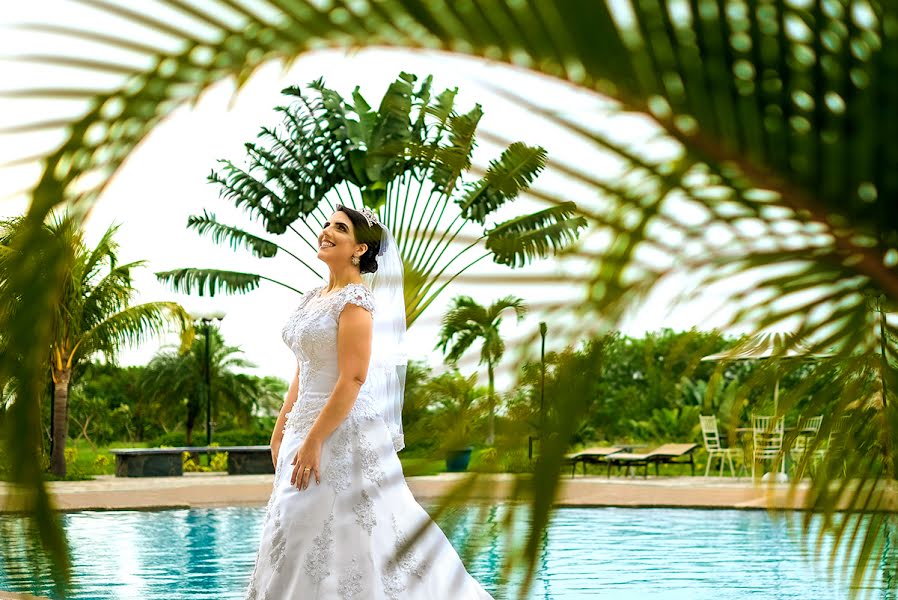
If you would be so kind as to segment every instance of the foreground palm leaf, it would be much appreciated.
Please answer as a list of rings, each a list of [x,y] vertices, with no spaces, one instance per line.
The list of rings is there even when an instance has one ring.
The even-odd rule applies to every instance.
[[[66,477],[65,451],[69,427],[68,411],[70,389],[76,375],[97,352],[113,359],[125,344],[139,344],[172,322],[180,329],[182,344],[188,344],[194,335],[190,319],[182,307],[168,301],[129,306],[134,290],[131,275],[132,268],[141,266],[141,262],[118,264],[118,245],[113,238],[118,226],[108,228],[95,247],[89,248],[84,244],[79,215],[54,216],[43,228],[49,238],[69,256],[66,270],[61,274],[59,299],[44,317],[50,326],[51,343],[44,350],[43,368],[38,381],[52,380],[52,450],[49,466],[56,477]],[[34,444],[27,452],[29,464],[18,467],[20,476],[39,477],[44,463],[41,437],[29,439],[16,429],[12,416],[18,412],[40,418],[40,396],[30,397],[22,393],[29,388],[21,373],[11,373],[3,377],[3,387],[12,390],[3,408],[10,415],[1,439],[12,446],[22,443]],[[15,292],[12,267],[22,251],[16,246],[25,227],[23,217],[0,222],[0,244],[7,249],[0,264],[0,303],[4,317],[11,318],[23,314],[29,301]],[[30,276],[39,281],[54,276],[55,265],[36,264]],[[31,510],[34,502],[41,498],[13,497],[13,510]],[[5,532],[3,539],[14,539],[13,532]],[[3,341],[8,344],[11,338],[3,335]],[[37,556],[36,566],[43,562]]]
[[[841,470],[821,469],[818,489],[840,488],[850,467],[858,491],[894,476],[885,466],[894,431],[888,382],[892,350],[881,351],[881,396],[874,392],[871,362],[851,362],[850,356],[870,356],[871,311],[855,294],[860,287],[896,300],[898,161],[898,59],[898,6],[892,2],[833,0],[787,3],[780,0],[709,0],[612,3],[578,1],[564,2],[425,3],[412,0],[380,2],[371,7],[339,2],[324,9],[313,3],[270,0],[271,12],[237,2],[210,3],[201,9],[172,0],[158,0],[158,5],[188,16],[202,26],[202,34],[102,0],[81,1],[175,38],[182,44],[175,50],[65,26],[35,26],[143,55],[146,69],[97,57],[82,62],[38,52],[21,59],[126,75],[126,84],[113,89],[65,89],[49,85],[17,93],[27,100],[46,95],[88,99],[91,108],[78,120],[48,116],[45,122],[16,126],[16,132],[40,131],[68,123],[64,144],[44,157],[43,176],[33,192],[32,211],[17,247],[30,249],[11,262],[9,287],[31,301],[18,314],[3,314],[4,347],[20,350],[0,360],[0,377],[21,376],[23,395],[39,396],[42,353],[51,340],[44,319],[62,291],[57,279],[33,281],[27,276],[37,261],[63,266],[64,258],[39,231],[45,215],[57,202],[94,198],[127,154],[161,118],[217,80],[234,75],[242,83],[259,64],[276,57],[289,60],[313,46],[376,43],[442,48],[528,66],[615,98],[623,109],[651,115],[682,152],[675,164],[653,164],[579,124],[554,116],[551,121],[625,160],[634,178],[610,182],[594,177],[586,165],[552,165],[602,194],[608,206],[585,215],[611,236],[610,246],[595,259],[594,276],[582,279],[590,298],[581,311],[609,319],[671,268],[644,258],[654,250],[682,257],[687,266],[739,273],[766,265],[795,267],[791,278],[764,276],[772,289],[788,284],[797,299],[802,289],[813,293],[813,300],[804,299],[805,332],[824,349],[834,345],[844,360],[838,401],[873,408],[845,410],[852,425],[856,454]],[[838,535],[858,545],[855,580],[869,573],[883,519],[831,519],[836,503],[812,501],[812,508],[823,512]],[[545,487],[532,499],[539,508],[527,554],[532,564],[557,482],[560,452],[548,445],[535,479]],[[751,307],[734,317],[774,324],[798,309],[746,296],[733,299]],[[15,479],[35,491],[31,507],[50,524],[47,499],[36,471],[15,470]],[[795,266],[795,248],[758,243],[781,238],[784,226],[804,228],[809,237]],[[21,409],[6,417],[33,440],[37,430],[33,410]],[[703,216],[686,222],[671,200],[684,199]],[[27,464],[29,443],[11,447],[12,464]],[[713,228],[730,237],[722,251],[705,236]],[[352,172],[360,178],[385,167],[375,162]],[[550,191],[534,191],[553,205],[568,200]],[[651,224],[661,222],[677,241],[652,233]],[[42,536],[51,548],[59,530],[48,526]],[[869,512],[874,503],[859,502],[855,514]],[[72,184],[89,173],[97,176],[76,189]],[[230,20],[216,17],[226,4]],[[372,187],[367,201],[380,193]]]
[[[98,352],[112,358],[126,343],[139,344],[170,323],[175,323],[180,329],[183,344],[188,344],[193,336],[191,320],[182,307],[169,301],[129,306],[130,299],[136,290],[132,284],[131,271],[143,262],[117,264],[118,243],[113,240],[118,226],[110,227],[93,249],[85,247],[77,216],[54,217],[46,227],[51,235],[59,239],[61,244],[73,248],[73,265],[66,273],[62,301],[54,308],[52,322],[53,340],[49,350],[48,365],[54,388],[51,470],[58,478],[66,475],[65,449],[68,436],[68,400],[74,374]],[[14,252],[14,247],[10,245],[24,224],[21,218],[0,222],[0,243]],[[12,312],[21,298],[17,296],[4,296],[0,302]]]

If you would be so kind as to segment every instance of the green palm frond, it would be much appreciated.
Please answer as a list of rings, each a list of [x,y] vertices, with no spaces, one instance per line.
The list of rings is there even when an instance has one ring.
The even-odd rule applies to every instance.
[[[454,109],[455,89],[433,96],[429,77],[415,89],[416,76],[401,72],[375,111],[356,88],[350,101],[326,86],[321,78],[309,84],[307,92],[293,86],[283,92],[296,100],[290,107],[279,107],[283,120],[280,129],[263,128],[260,136],[269,144],[247,144],[250,166],[242,169],[225,160],[223,171],[209,178],[222,186],[222,197],[251,208],[253,217],[261,220],[266,230],[279,235],[289,230],[297,234],[308,248],[318,251],[315,242],[327,210],[333,210],[335,201],[353,207],[357,201],[379,211],[382,221],[392,228],[409,271],[421,274],[406,292],[409,325],[429,306],[451,280],[434,290],[437,280],[450,268],[458,275],[474,263],[458,268],[457,262],[483,240],[478,240],[451,257],[444,257],[466,225],[483,225],[488,214],[525,191],[545,164],[545,150],[513,142],[482,178],[478,195],[454,194],[470,164],[470,157],[482,111],[479,106],[462,115]],[[580,235],[576,220],[530,231],[525,242],[507,250],[504,264],[519,266],[557,251]],[[439,228],[448,207],[458,211],[448,229]],[[195,278],[182,288],[196,292],[202,282]],[[223,290],[241,293],[251,287],[232,286]]]
[[[144,266],[146,261],[141,260],[129,263],[116,265],[99,281],[92,285],[86,296],[83,308],[84,321],[88,323],[94,323],[108,315],[125,308],[134,292],[131,274],[132,269]]]
[[[204,210],[202,215],[189,216],[187,227],[196,231],[201,234],[210,236],[213,241],[218,244],[227,243],[232,249],[236,250],[242,247],[251,250],[258,258],[270,258],[275,256],[280,248],[277,244],[236,227],[220,223],[216,218],[215,214]]]
[[[482,108],[478,105],[466,114],[451,116],[448,121],[449,141],[447,145],[438,147],[433,156],[434,165],[432,179],[435,190],[450,197],[461,175],[471,167],[471,157],[475,144],[475,132],[483,114]]]
[[[547,257],[552,252],[559,252],[576,240],[580,230],[588,226],[585,217],[576,216],[576,206],[572,202],[538,211],[532,214],[514,218],[497,225],[487,233],[486,247],[493,253],[495,262],[515,266],[523,265],[537,257]]]
[[[382,100],[377,112],[378,120],[374,122],[367,145],[367,153],[369,157],[365,171],[365,185],[361,185],[366,206],[376,210],[382,206],[386,199],[386,183],[393,180],[406,170],[407,164],[405,155],[406,149],[411,141],[411,114],[413,103],[415,76],[402,72],[397,79],[392,82]],[[376,193],[371,189],[373,185],[377,187]]]
[[[450,310],[443,316],[438,341],[436,347],[444,352],[449,350],[446,356],[446,361],[451,364],[457,363],[459,359],[473,344],[479,338],[486,338],[488,329],[496,326],[494,314],[468,296],[459,296],[454,298]]]
[[[243,293],[257,289],[261,280],[267,280],[297,292],[302,293],[287,284],[256,274],[212,269],[182,268],[168,271],[157,272],[156,276],[161,282],[168,283],[175,289],[182,293],[188,293],[195,292],[201,296],[205,295],[214,296],[217,291],[222,291],[226,293]]]
[[[83,333],[83,344],[85,352],[100,351],[112,356],[123,344],[140,345],[155,336],[171,322],[176,322],[180,331],[182,348],[188,347],[194,338],[194,330],[191,317],[179,304],[171,302],[153,302],[128,307],[110,316]]]
[[[83,280],[90,281],[98,272],[102,270],[107,262],[111,268],[115,270],[119,245],[114,238],[118,231],[120,225],[113,225],[106,230],[91,252],[81,259],[83,264],[80,268]],[[80,231],[71,231],[71,221],[64,216],[55,216],[48,225],[49,229],[56,235],[69,236],[70,242],[73,246],[81,242],[82,236]]]
[[[547,153],[542,147],[530,147],[517,141],[507,148],[497,160],[491,162],[485,175],[480,181],[470,184],[465,192],[457,201],[463,216],[483,225],[487,215],[528,188],[538,174],[545,166]]]

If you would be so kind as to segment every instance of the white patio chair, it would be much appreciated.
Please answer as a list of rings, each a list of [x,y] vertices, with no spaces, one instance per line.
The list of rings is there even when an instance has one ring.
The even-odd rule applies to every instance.
[[[821,427],[823,419],[822,415],[812,417],[802,418],[799,422],[799,430],[806,432],[813,432],[813,436],[820,432],[819,431]]]
[[[757,466],[764,461],[772,461],[774,473],[778,462],[783,460],[782,450],[784,435],[784,417],[776,419],[771,416],[758,416],[752,415],[752,478],[755,479]]]
[[[813,446],[813,455],[811,458],[810,466],[813,471],[816,466],[824,457],[826,449],[822,444],[815,444],[816,438],[822,424],[823,415],[800,419],[798,424],[796,437],[793,439],[789,451],[792,462],[797,468],[801,463],[809,449]],[[799,477],[803,474],[799,473]]]
[[[710,467],[715,457],[718,457],[720,461],[720,476],[723,476],[724,466],[724,460],[728,461],[733,476],[736,476],[732,458],[737,449],[724,447],[721,441],[716,416],[700,416],[700,420],[704,444],[705,449],[708,455],[708,462],[706,468],[705,477],[709,477]]]

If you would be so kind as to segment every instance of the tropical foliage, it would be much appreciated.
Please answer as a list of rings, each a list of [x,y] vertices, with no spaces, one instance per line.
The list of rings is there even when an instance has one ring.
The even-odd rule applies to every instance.
[[[473,430],[483,413],[483,397],[489,397],[489,391],[477,385],[476,373],[466,377],[456,370],[451,370],[429,380],[425,390],[430,400],[429,407],[430,411],[431,431],[438,432],[439,442],[444,450],[456,450],[470,446]],[[491,414],[491,428],[495,417]]]
[[[446,353],[446,362],[454,365],[471,346],[479,341],[481,344],[479,364],[486,364],[488,376],[489,431],[486,443],[492,445],[495,438],[495,415],[496,409],[495,386],[495,368],[505,352],[505,344],[499,332],[503,312],[507,309],[512,309],[518,321],[523,319],[527,311],[523,299],[513,296],[506,296],[494,302],[488,307],[484,307],[467,295],[454,298],[450,310],[444,315],[436,347]]]
[[[310,84],[307,94],[296,86],[283,90],[293,104],[276,108],[283,115],[280,127],[262,127],[258,143],[246,143],[249,165],[243,168],[227,160],[208,179],[220,186],[222,198],[233,202],[264,229],[265,235],[255,235],[244,228],[219,222],[213,212],[191,217],[187,226],[221,244],[250,251],[263,260],[285,253],[318,278],[318,268],[301,258],[302,252],[286,248],[287,240],[272,241],[271,235],[295,234],[312,258],[317,251],[317,239],[336,202],[355,208],[365,206],[375,211],[394,234],[404,263],[407,320],[409,327],[449,283],[485,257],[492,257],[495,262],[515,268],[558,252],[575,240],[585,223],[571,202],[530,213],[519,213],[507,220],[487,225],[488,217],[526,191],[546,163],[546,151],[517,142],[508,146],[479,179],[466,181],[476,140],[476,130],[483,113],[479,105],[462,114],[455,107],[456,88],[436,93],[428,76],[415,88],[416,76],[403,72],[390,86],[377,108],[373,108],[356,87],[349,101],[319,80]],[[217,290],[240,294],[256,288],[264,277],[253,274],[194,268],[182,268],[156,274],[182,291],[214,294]],[[460,267],[473,250],[479,256]],[[476,250],[482,241],[487,251]]]
[[[56,215],[45,226],[49,235],[71,252],[71,266],[62,274],[63,295],[48,318],[51,324],[52,339],[46,364],[53,384],[51,468],[55,476],[64,477],[66,473],[65,449],[69,428],[69,395],[74,375],[98,352],[112,360],[125,344],[138,345],[173,324],[180,329],[182,345],[189,344],[194,334],[189,317],[181,306],[172,302],[156,302],[131,306],[130,301],[136,290],[133,286],[131,271],[142,265],[143,261],[119,264],[117,256],[118,245],[114,238],[118,226],[110,227],[92,249],[85,244],[78,216]],[[0,222],[0,242],[4,259],[10,260],[18,252],[12,245],[24,224],[22,217]],[[16,312],[15,304],[27,301],[16,295],[5,295],[0,298],[7,314]],[[49,274],[35,273],[38,278],[46,278]],[[13,404],[27,400],[16,397]],[[0,276],[6,280],[5,271]]]
[[[212,420],[213,428],[247,428],[261,405],[269,406],[281,397],[280,390],[266,387],[263,380],[241,371],[256,367],[253,363],[242,357],[240,348],[226,345],[219,331],[210,326],[203,335],[210,335],[208,363],[211,391],[206,390],[207,346],[203,337],[195,338],[190,348],[183,352],[179,348],[163,349],[150,362],[144,370],[143,387],[149,401],[166,407],[166,414],[179,413],[179,418],[174,422],[183,421],[188,445],[194,445],[193,432],[199,417],[206,414],[206,393],[211,393]]]
[[[189,24],[172,25],[146,10],[99,5],[127,22],[164,34],[178,43],[137,42],[120,34],[61,24],[34,27],[96,44],[97,55],[86,59],[37,52],[21,59],[122,77],[121,85],[54,86],[52,82],[14,93],[29,102],[47,95],[84,100],[89,108],[77,118],[55,116],[13,128],[22,134],[63,128],[63,143],[40,156],[42,176],[32,191],[32,208],[15,248],[28,250],[9,263],[8,289],[28,299],[15,314],[2,314],[3,347],[0,382],[17,375],[19,396],[38,399],[43,389],[44,353],[53,336],[45,319],[63,293],[60,279],[33,280],[30,275],[66,265],[66,254],[41,230],[45,215],[59,202],[93,200],[129,153],[161,119],[223,77],[245,82],[257,67],[273,59],[291,60],[304,51],[327,45],[387,44],[441,49],[520,65],[610,97],[622,111],[647,115],[661,131],[661,140],[677,148],[673,158],[654,159],[522,93],[497,90],[576,138],[615,155],[626,168],[602,178],[587,164],[554,164],[550,167],[599,192],[602,205],[580,211],[611,241],[600,249],[581,252],[595,267],[582,281],[586,298],[577,315],[607,324],[673,269],[690,268],[709,283],[745,274],[757,281],[750,293],[731,292],[732,322],[764,327],[797,320],[796,332],[822,350],[835,348],[835,356],[810,369],[807,376],[838,375],[835,384],[813,393],[810,404],[850,423],[852,486],[824,468],[810,507],[827,515],[824,524],[856,558],[856,582],[875,571],[888,507],[879,491],[895,480],[892,456],[896,422],[889,383],[894,380],[894,326],[868,302],[888,307],[897,297],[898,113],[898,4],[871,0],[712,0],[640,2],[447,2],[320,3],[272,0],[262,6],[228,2],[225,20],[217,3],[199,8],[167,0],[155,4],[188,17]],[[533,569],[571,428],[582,408],[561,401],[555,423],[559,443],[545,444],[533,486],[533,529],[524,550]],[[38,428],[32,403],[18,404],[5,419],[27,435],[10,452],[16,479],[34,491],[24,506],[49,522],[49,506],[32,455]],[[746,392],[767,387],[784,372],[772,361],[750,378]],[[530,190],[552,207],[568,201],[557,190]],[[49,549],[59,548],[58,528],[47,525],[41,534]],[[143,60],[131,62],[109,58],[108,49],[126,49]],[[780,410],[789,410],[804,393],[799,389],[781,399]],[[828,518],[839,507],[848,508],[848,518]]]

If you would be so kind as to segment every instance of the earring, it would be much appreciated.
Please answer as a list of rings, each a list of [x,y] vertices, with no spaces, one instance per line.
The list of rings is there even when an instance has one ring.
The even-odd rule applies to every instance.
[[[359,257],[354,255],[351,260],[351,261],[353,265],[357,266],[360,264],[360,260]]]

